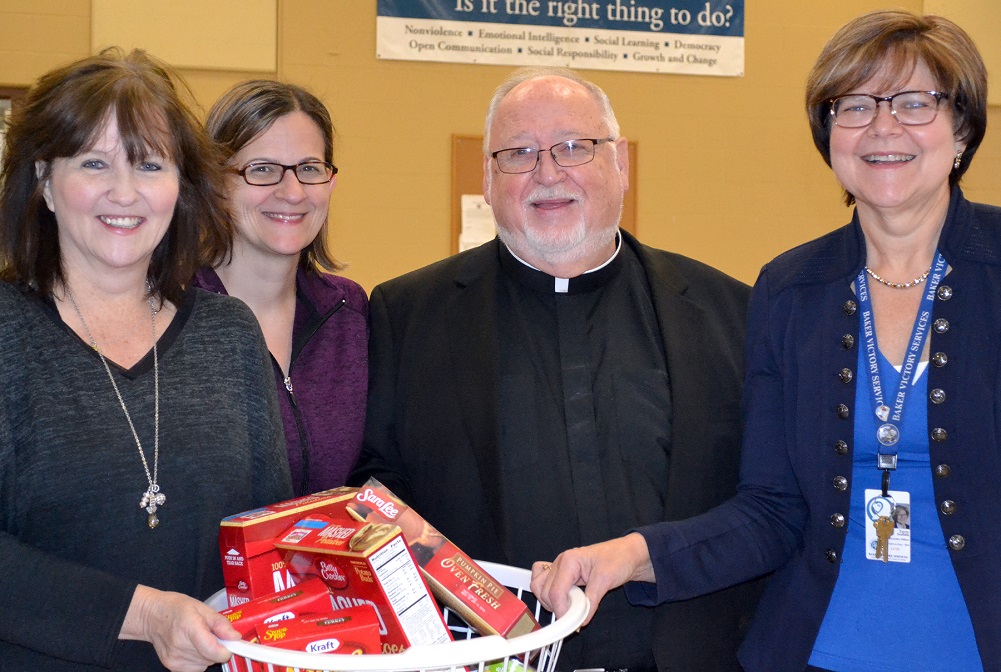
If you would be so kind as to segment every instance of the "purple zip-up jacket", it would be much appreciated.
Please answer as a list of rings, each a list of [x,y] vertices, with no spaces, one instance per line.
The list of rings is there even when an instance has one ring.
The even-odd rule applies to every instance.
[[[299,268],[296,279],[297,300],[293,332],[290,372],[291,392],[285,385],[283,372],[272,355],[272,361],[283,421],[291,476],[296,497],[344,484],[360,451],[365,419],[368,376],[367,353],[368,330],[367,321],[368,302],[364,290],[356,283],[344,277],[321,273],[308,273]],[[214,269],[203,267],[196,275],[194,285],[219,294],[229,294]]]

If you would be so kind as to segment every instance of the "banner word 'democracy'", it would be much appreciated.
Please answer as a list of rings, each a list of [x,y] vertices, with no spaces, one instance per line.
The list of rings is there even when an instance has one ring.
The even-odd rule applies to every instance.
[[[743,76],[744,66],[744,0],[473,0],[378,0],[377,58],[386,59],[504,65],[542,65],[589,69],[724,76]]]

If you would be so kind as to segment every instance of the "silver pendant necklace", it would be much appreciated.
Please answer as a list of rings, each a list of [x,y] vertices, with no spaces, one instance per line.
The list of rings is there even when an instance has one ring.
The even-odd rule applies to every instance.
[[[166,499],[158,483],[159,425],[159,398],[158,357],[156,337],[156,313],[151,288],[147,286],[150,293],[147,298],[151,319],[154,362],[154,379],[155,401],[154,424],[154,464],[152,474],[149,468],[145,453],[128,410],[108,364],[85,320],[72,292],[67,285],[65,290],[77,316],[80,321],[93,349],[97,352],[112,384],[114,391],[127,420],[136,444],[148,482],[148,487],[139,501],[139,507],[145,509],[148,515],[147,523],[152,530],[160,523],[157,513],[158,507],[164,505]]]

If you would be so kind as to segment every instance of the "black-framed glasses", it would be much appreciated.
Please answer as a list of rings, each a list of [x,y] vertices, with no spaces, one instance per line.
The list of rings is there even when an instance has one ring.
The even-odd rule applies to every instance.
[[[332,163],[319,161],[307,161],[292,165],[267,162],[255,162],[233,171],[241,176],[251,186],[271,186],[279,184],[284,178],[285,172],[291,170],[300,183],[306,185],[323,184],[329,182],[338,170]]]
[[[851,94],[834,98],[829,101],[831,105],[830,113],[836,125],[846,128],[861,128],[870,125],[877,115],[879,102],[887,102],[891,113],[900,124],[916,126],[928,124],[935,120],[942,100],[949,98],[949,94],[936,91],[903,91],[890,96],[877,96],[869,94]]]
[[[541,152],[548,151],[556,163],[562,167],[574,167],[591,162],[595,154],[595,147],[602,143],[615,141],[614,138],[586,138],[569,140],[555,144],[546,150],[528,147],[502,149],[489,154],[495,160],[500,171],[509,174],[519,174],[534,171],[540,159]]]

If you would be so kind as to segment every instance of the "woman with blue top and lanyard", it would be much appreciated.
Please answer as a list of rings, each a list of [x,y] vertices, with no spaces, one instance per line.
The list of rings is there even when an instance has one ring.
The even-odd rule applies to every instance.
[[[637,605],[684,599],[774,572],[740,651],[740,662],[748,672],[968,670],[1001,670],[1001,502],[996,492],[1001,472],[1001,209],[966,201],[958,185],[984,135],[986,124],[986,71],[975,45],[959,27],[943,18],[880,10],[849,22],[827,44],[808,78],[806,101],[814,141],[856,210],[850,225],[782,255],[764,267],[755,287],[749,312],[744,444],[739,495],[700,517],[650,526],[603,544],[564,552],[552,563],[535,563],[532,590],[560,614],[570,584],[584,585],[594,604],[607,590],[626,583],[626,593]],[[910,527],[893,524],[907,511]]]

